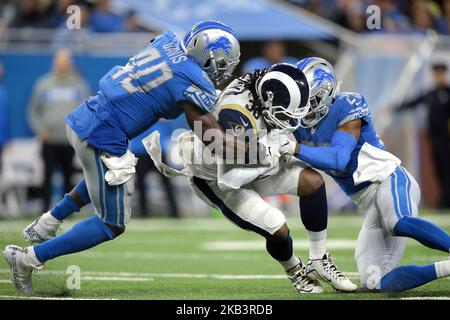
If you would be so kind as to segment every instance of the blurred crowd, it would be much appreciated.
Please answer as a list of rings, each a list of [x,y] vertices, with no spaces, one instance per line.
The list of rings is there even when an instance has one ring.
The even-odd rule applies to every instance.
[[[450,35],[450,0],[284,0],[289,2],[356,32],[364,32],[369,31],[366,26],[368,6],[375,5],[379,7],[381,15],[381,32],[421,32],[428,29],[433,29],[441,34]],[[148,30],[139,23],[135,11],[124,12],[121,16],[112,10],[110,0],[2,0],[0,4],[0,27],[7,27],[58,28],[63,27],[67,16],[67,8],[71,5],[78,5],[81,11],[82,27],[93,32],[136,32]]]
[[[365,32],[369,31],[366,25],[367,17],[371,14],[366,12],[369,5],[377,5],[380,9],[381,29],[377,31],[390,32],[422,32],[428,29],[435,29],[439,34],[450,35],[450,0],[286,0],[305,9],[313,13],[335,22],[355,32]]]
[[[28,105],[28,124],[39,143],[43,165],[43,182],[39,189],[38,195],[41,199],[43,212],[51,206],[55,171],[60,171],[62,178],[62,193],[71,189],[78,170],[73,160],[73,151],[66,141],[64,117],[81,102],[89,96],[92,92],[75,65],[70,51],[66,49],[58,49],[55,54],[51,70],[36,81]],[[77,41],[89,41],[88,37],[91,33],[134,32],[147,31],[138,23],[137,12],[129,11],[121,14],[111,8],[111,0],[1,0],[0,5],[0,28],[50,28],[56,31],[52,43],[61,45],[52,48],[70,47],[70,43]],[[367,11],[368,5],[376,5],[380,8],[381,32],[418,33],[432,28],[441,34],[450,35],[450,0],[285,0],[356,32],[366,32]],[[448,164],[450,153],[450,88],[447,65],[435,65],[432,70],[435,77],[435,84],[429,91],[398,107],[396,111],[403,111],[425,105],[429,110],[428,127],[432,143],[432,156],[442,195],[438,206],[442,208],[450,208],[450,170]],[[242,73],[250,72],[256,69],[262,69],[279,62],[295,63],[298,59],[290,56],[285,42],[274,40],[261,44],[259,55],[243,61],[240,67]],[[137,211],[143,216],[151,212],[151,197],[147,176],[158,173],[149,157],[142,157],[137,168],[138,173],[136,183],[138,196]],[[9,144],[8,95],[2,82],[4,70],[0,62],[0,170],[2,155]],[[168,214],[173,217],[180,217],[180,209],[177,204],[179,195],[168,179],[160,176],[162,188],[168,201]],[[72,5],[77,5],[81,12],[81,31],[75,32],[66,28],[67,8]],[[168,124],[153,128],[162,131],[167,130],[167,136],[171,132]],[[2,199],[2,186],[0,182],[0,212]]]
[[[15,28],[23,28],[27,27],[34,28],[64,28],[67,16],[67,8],[72,5],[76,5],[80,8],[81,16],[81,24],[82,28],[87,29],[93,32],[138,32],[147,30],[137,23],[136,14],[134,11],[128,11],[121,15],[114,12],[111,7],[111,2],[107,0],[2,0],[0,4],[0,26]]]

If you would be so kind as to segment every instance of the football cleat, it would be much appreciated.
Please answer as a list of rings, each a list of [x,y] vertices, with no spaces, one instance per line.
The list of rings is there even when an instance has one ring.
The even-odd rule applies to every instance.
[[[19,247],[14,245],[8,245],[3,252],[3,255],[10,267],[10,274],[12,283],[14,284],[16,288],[26,294],[30,294],[32,291],[32,272],[43,268],[43,264],[39,262],[35,256],[32,247],[24,248]]]
[[[50,210],[41,216],[37,218],[34,222],[27,226],[22,232],[25,239],[30,243],[41,243],[53,238],[56,236],[56,232],[60,229],[61,223],[63,222],[55,218],[50,214]]]
[[[341,272],[331,259],[330,255],[327,251],[321,259],[309,259],[308,263],[306,267],[306,273],[308,278],[313,281],[317,280],[321,280],[331,285],[335,290],[347,292],[351,292],[356,291],[358,287]]]
[[[292,282],[294,287],[298,293],[323,293],[323,289],[318,281],[310,280],[306,275],[306,267],[301,261],[298,265],[286,272],[288,279]]]

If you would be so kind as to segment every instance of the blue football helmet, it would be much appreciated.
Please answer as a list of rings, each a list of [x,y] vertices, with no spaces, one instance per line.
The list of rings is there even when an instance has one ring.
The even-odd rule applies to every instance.
[[[339,93],[339,87],[340,85],[337,80],[332,65],[324,59],[316,57],[309,57],[301,60],[296,64],[296,67],[303,71],[309,83],[310,89],[310,97],[308,114],[301,120],[300,126],[307,128],[314,127],[327,115],[336,95]]]
[[[236,36],[232,29],[221,22],[211,20],[207,21],[202,21],[195,24],[191,30],[184,36],[183,43],[189,56],[193,58],[205,71],[211,80],[217,83],[231,76],[239,61],[240,53],[240,46]]]
[[[301,120],[308,113],[309,91],[309,86],[305,75],[302,71],[291,64],[285,63],[280,63],[272,66],[267,71],[256,83],[256,92],[262,104],[263,108],[262,116],[269,125],[274,128],[291,132],[298,128]]]

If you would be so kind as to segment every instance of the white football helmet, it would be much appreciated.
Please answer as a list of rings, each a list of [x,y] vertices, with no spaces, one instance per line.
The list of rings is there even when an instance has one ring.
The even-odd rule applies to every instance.
[[[222,23],[217,21],[209,20],[196,23],[191,30],[184,36],[183,43],[189,56],[193,58],[205,71],[213,82],[218,83],[226,78],[230,77],[239,62],[240,52],[240,46],[236,36],[231,28]]]
[[[308,128],[313,127],[319,123],[328,113],[329,109],[333,102],[335,97],[339,92],[340,83],[337,80],[332,65],[324,59],[316,57],[309,57],[301,60],[296,64],[296,67],[303,71],[309,83],[310,89],[310,97],[308,114],[300,121],[300,126]]]
[[[283,63],[272,65],[267,71],[256,83],[256,92],[263,106],[262,116],[267,123],[274,128],[291,132],[298,128],[301,120],[308,112],[309,90],[309,86],[305,75],[302,71],[291,64]]]

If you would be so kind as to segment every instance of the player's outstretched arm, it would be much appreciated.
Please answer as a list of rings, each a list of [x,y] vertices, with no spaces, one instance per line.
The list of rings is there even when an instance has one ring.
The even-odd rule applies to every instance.
[[[404,102],[398,106],[394,109],[395,112],[399,112],[407,110],[410,110],[415,108],[423,103],[427,100],[428,96],[429,95],[425,94],[417,97],[412,100]]]
[[[323,170],[333,170],[340,171],[344,170],[348,163],[352,152],[356,146],[359,139],[360,131],[362,120],[358,119],[346,123],[337,129],[332,138],[330,145],[325,147],[313,147],[302,144],[297,144],[284,147],[287,150],[291,150],[296,157],[306,162],[316,168]],[[280,149],[281,154],[284,150]]]
[[[212,114],[204,111],[189,101],[182,101],[178,103],[185,113],[189,126],[194,132],[203,142],[207,146],[215,145],[213,147],[216,154],[222,154],[224,158],[236,158],[236,154],[248,154],[249,145],[239,140],[235,137],[226,133],[222,126],[217,121]]]

